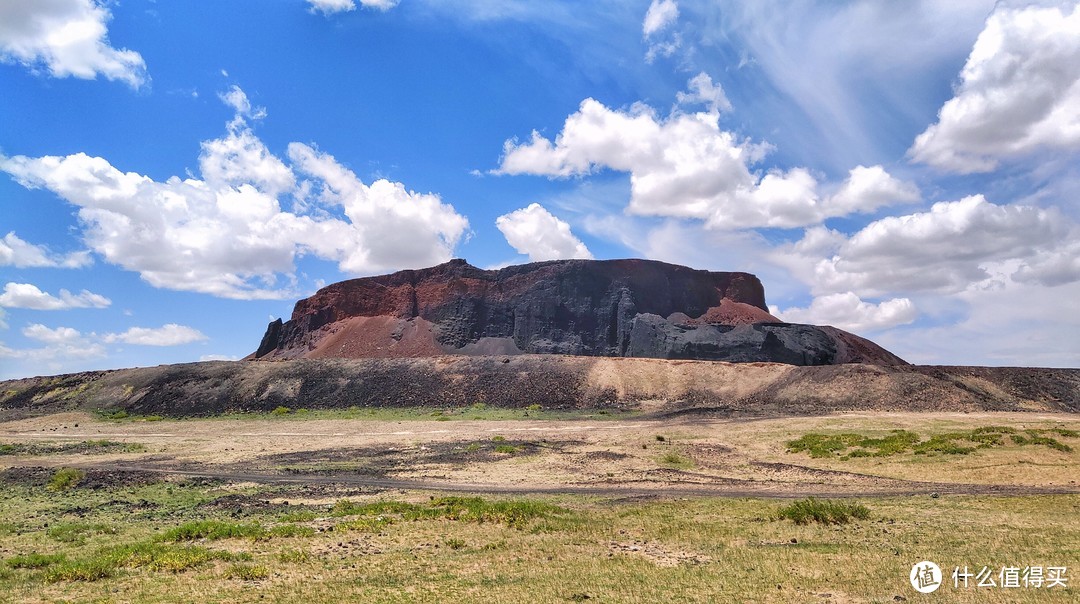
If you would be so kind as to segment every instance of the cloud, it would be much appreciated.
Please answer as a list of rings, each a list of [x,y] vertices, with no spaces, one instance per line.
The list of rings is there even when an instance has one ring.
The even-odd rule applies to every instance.
[[[673,24],[678,17],[679,13],[677,3],[673,0],[653,0],[647,10],[643,23],[642,29],[644,37],[650,37]]]
[[[200,362],[215,361],[236,361],[240,360],[240,357],[232,355],[212,354],[202,355],[198,358]]]
[[[880,166],[858,166],[849,172],[848,178],[830,200],[833,212],[839,215],[857,212],[869,212],[884,206],[918,202],[921,198],[919,191],[913,184],[901,181],[890,175]]]
[[[72,76],[83,79],[95,79],[99,74],[110,80],[121,80],[136,89],[147,81],[145,64],[140,54],[132,50],[112,48],[109,43],[106,24],[112,17],[105,5],[94,0],[36,0],[27,2],[0,2],[0,59],[25,65],[35,72],[45,70],[53,77],[60,78]]]
[[[49,344],[56,344],[73,341],[82,337],[80,332],[74,328],[66,327],[60,327],[52,329],[40,324],[30,324],[22,330],[23,336]]]
[[[856,333],[880,330],[911,323],[917,318],[917,309],[909,298],[895,298],[875,304],[863,301],[853,291],[815,297],[808,308],[795,307],[782,310],[772,307],[773,314],[788,322],[822,325],[830,325]]]
[[[0,266],[6,265],[21,268],[38,268],[42,267],[61,268],[81,268],[91,265],[93,261],[89,251],[74,252],[63,256],[54,254],[45,246],[31,244],[21,239],[14,232],[10,232],[0,240]]]
[[[661,35],[675,23],[679,15],[678,4],[673,0],[653,0],[646,13],[642,26],[643,36],[647,42],[646,62],[652,64],[657,57],[670,57],[681,47],[682,43],[681,33],[675,32],[667,37],[662,38]]]
[[[0,358],[8,358],[21,359],[35,363],[49,363],[50,368],[57,369],[63,365],[57,361],[74,360],[82,360],[107,356],[104,346],[92,340],[74,328],[66,327],[50,328],[40,324],[30,324],[22,330],[24,336],[42,343],[43,347],[24,349],[11,349],[0,343]]]
[[[343,166],[332,156],[300,143],[291,143],[288,148],[288,155],[295,168],[306,177],[305,187],[314,192],[316,201],[342,210],[350,222],[324,221],[306,241],[306,245],[321,257],[337,260],[343,271],[357,273],[379,269],[429,266],[448,260],[452,255],[453,249],[468,231],[468,220],[434,194],[423,194],[408,190],[401,183],[380,179],[367,186],[354,173]]]
[[[708,74],[701,72],[688,82],[689,92],[678,91],[676,95],[678,105],[699,104],[705,105],[710,112],[723,112],[732,110],[732,106],[720,84],[714,82]]]
[[[356,9],[356,0],[307,0],[313,12],[321,12],[326,15],[330,15],[342,12],[352,11]],[[397,5],[399,0],[359,0],[361,5],[365,7],[385,11]]]
[[[882,296],[894,292],[921,292],[956,293],[974,284],[991,282],[994,278],[1022,279],[1052,285],[1080,280],[1080,266],[1065,255],[1076,248],[1080,230],[1056,210],[1016,204],[996,205],[977,194],[957,201],[935,203],[928,212],[888,217],[872,222],[851,236],[820,227],[807,230],[802,240],[778,249],[773,259],[791,268],[792,274],[807,281],[816,294],[852,292],[862,296]]]
[[[267,110],[263,107],[253,107],[245,92],[238,85],[232,85],[229,90],[218,95],[221,100],[236,111],[237,115],[257,120],[265,118]]]
[[[1080,147],[1080,4],[1071,2],[1071,11],[1064,6],[1034,6],[1015,8],[1002,4],[992,13],[975,44],[960,75],[961,80],[954,97],[941,106],[938,121],[917,137],[908,154],[914,161],[961,173],[986,172],[995,169],[1000,160],[1029,154],[1038,149],[1075,149]]]
[[[498,217],[495,224],[503,234],[508,242],[518,253],[528,255],[530,261],[536,261],[577,258],[592,259],[593,255],[581,241],[571,233],[569,224],[557,218],[537,202],[526,207]]]
[[[989,287],[979,284],[950,296],[950,300],[961,308],[963,314],[950,316],[944,321],[924,321],[875,334],[875,341],[913,363],[1059,367],[1080,367],[1080,316],[1070,311],[1068,301],[1080,298],[1080,281],[1053,287],[1036,284],[1021,284],[1006,280]],[[925,310],[920,299],[920,309]]]
[[[208,340],[207,336],[191,327],[171,323],[158,328],[133,327],[122,333],[110,333],[102,336],[102,340],[106,343],[122,343],[147,346],[173,346]]]
[[[821,196],[816,178],[805,168],[773,169],[762,175],[750,171],[750,166],[760,160],[770,147],[752,143],[720,128],[718,111],[673,114],[667,118],[658,117],[652,108],[639,103],[626,110],[613,110],[591,98],[583,101],[577,112],[569,116],[553,142],[534,131],[529,142],[506,141],[497,174],[533,174],[557,178],[588,175],[606,168],[630,174],[631,196],[627,211],[636,215],[702,219],[712,228],[733,229],[768,227],[790,228],[820,223],[826,218],[868,211],[894,203],[907,203],[919,199],[916,189],[889,176],[880,166],[855,168],[836,196]],[[690,82],[694,97],[711,96],[717,106],[720,101],[710,80],[699,75]]]
[[[704,57],[736,67],[735,58],[715,50],[734,47],[740,50],[738,68],[729,73],[734,77],[752,78],[753,85],[733,89],[755,104],[753,110],[764,116],[772,138],[790,152],[833,170],[846,169],[857,163],[876,163],[895,155],[894,141],[926,127],[928,113],[938,108],[940,91],[968,53],[996,0],[955,0],[948,2],[905,2],[810,0],[710,0],[709,2],[683,2],[682,34],[693,51],[689,60],[697,64]],[[944,66],[953,73],[940,78]]]
[[[289,144],[290,166],[271,153],[242,117],[251,105],[239,89],[231,89],[222,96],[238,112],[222,138],[203,142],[199,162],[202,179],[172,177],[162,182],[134,172],[122,172],[103,158],[78,153],[64,157],[0,157],[0,167],[26,188],[45,188],[77,206],[86,244],[108,262],[136,272],[154,287],[199,292],[236,299],[266,299],[292,297],[296,257],[306,254],[337,262],[340,269],[353,275],[397,268],[416,268],[447,261],[468,229],[468,221],[436,195],[410,192],[402,184],[380,179],[367,186],[330,156],[300,143]],[[284,211],[280,199],[291,199],[293,211]]]
[[[8,282],[0,296],[0,306],[12,308],[22,308],[38,310],[64,310],[76,308],[104,308],[111,305],[111,301],[106,297],[84,290],[77,294],[73,294],[65,289],[61,289],[57,297],[42,291],[32,284]]]

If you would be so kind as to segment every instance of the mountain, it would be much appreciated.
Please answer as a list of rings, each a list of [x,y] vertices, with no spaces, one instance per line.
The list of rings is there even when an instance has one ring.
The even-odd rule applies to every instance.
[[[495,270],[482,270],[458,259],[434,267],[346,281],[327,286],[297,303],[289,321],[272,321],[251,359],[266,360],[310,358],[400,358],[455,355],[561,354],[587,356],[706,360],[736,362],[775,362],[796,365],[827,365],[853,363],[898,366],[907,363],[872,342],[836,328],[782,322],[768,312],[762,283],[750,273],[705,271],[654,261],[632,259],[624,260],[566,260],[532,263]]]

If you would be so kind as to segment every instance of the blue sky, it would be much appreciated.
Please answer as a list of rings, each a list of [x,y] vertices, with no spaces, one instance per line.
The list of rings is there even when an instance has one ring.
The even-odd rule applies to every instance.
[[[872,338],[913,363],[1080,367],[1080,226],[1080,11],[1076,2],[694,1],[293,0],[220,2],[51,0],[0,5],[0,378],[242,356],[254,350],[269,319],[288,316],[294,301],[333,281],[463,258],[482,268],[560,257],[645,257],[715,270],[745,270],[761,276],[772,311],[788,321],[835,325]]]

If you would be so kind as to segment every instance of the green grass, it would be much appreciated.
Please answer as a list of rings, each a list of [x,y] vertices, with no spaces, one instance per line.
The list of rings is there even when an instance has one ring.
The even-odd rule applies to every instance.
[[[839,524],[845,524],[852,520],[867,520],[870,516],[870,509],[860,504],[847,502],[824,500],[818,500],[814,497],[794,502],[781,508],[777,513],[778,518],[791,520],[798,525],[817,523],[826,525]]]
[[[197,546],[177,546],[151,542],[142,542],[102,548],[83,557],[72,560],[62,559],[45,566],[41,577],[44,582],[49,583],[82,581],[87,582],[97,581],[115,576],[119,570],[126,568],[177,573],[201,566],[213,560],[233,561],[251,557],[246,555],[213,550]]]
[[[226,577],[232,579],[247,581],[262,580],[270,577],[270,572],[265,566],[244,564],[235,564],[230,566],[226,572]]]
[[[87,440],[87,441],[63,443],[0,443],[0,455],[44,455],[77,453],[92,454],[146,452],[146,446],[136,443],[128,443],[106,440]]]
[[[290,564],[296,564],[305,563],[311,561],[312,557],[306,550],[298,549],[286,549],[277,553],[276,557],[279,562]]]
[[[284,538],[300,536],[308,536],[314,533],[314,528],[292,524],[282,524],[268,529],[257,523],[239,523],[215,520],[202,520],[189,522],[168,530],[159,536],[158,540],[166,542],[178,542],[208,540],[237,539],[264,540],[274,538]]]
[[[628,499],[591,496],[485,497],[441,497],[436,493],[386,491],[380,495],[359,494],[350,486],[287,484],[254,486],[199,480],[121,484],[48,491],[34,481],[7,474],[0,486],[0,526],[7,528],[0,542],[0,601],[233,602],[275,601],[282,602],[532,602],[800,602],[837,601],[893,602],[896,595],[916,601],[906,577],[914,561],[931,558],[943,566],[1021,563],[1075,566],[1080,532],[1080,496],[967,496],[863,498],[858,502],[785,502],[748,498]],[[1022,589],[996,593],[996,602],[1058,602],[1070,592]],[[972,604],[986,600],[986,589],[937,593],[936,600]],[[654,442],[652,432],[646,434],[655,455],[691,450]],[[1021,428],[1000,435],[1003,447],[1013,447],[1012,437],[1031,437]],[[180,533],[193,540],[166,541],[162,536],[187,525]],[[1068,436],[1048,432],[1039,435],[1068,442]],[[254,505],[262,500],[288,501],[292,504]],[[871,508],[869,517],[861,518],[860,506]],[[846,511],[847,523],[832,525]],[[1041,444],[1047,456],[1058,455]]]
[[[85,472],[75,468],[61,468],[55,472],[48,483],[47,488],[52,491],[65,491],[75,488],[85,477]]]
[[[258,419],[272,419],[284,421],[353,420],[390,421],[446,421],[469,420],[494,421],[533,420],[593,420],[616,421],[640,416],[642,412],[635,410],[561,409],[492,407],[486,404],[480,408],[473,405],[460,407],[354,407],[330,409],[308,409],[304,413],[284,407],[268,411],[234,412],[204,417],[169,418],[178,421],[232,421]],[[148,421],[146,416],[131,415],[130,421]]]
[[[659,461],[660,465],[674,469],[689,469],[694,467],[694,463],[692,459],[687,456],[675,451],[669,451],[660,456]]]
[[[14,556],[5,560],[4,563],[8,568],[31,569],[41,569],[59,563],[64,562],[67,557],[63,554],[45,554],[32,553],[28,554]]]
[[[1013,446],[1041,445],[1063,452],[1071,452],[1073,448],[1046,434],[1055,434],[1061,437],[1075,438],[1079,436],[1076,431],[1056,428],[1050,429],[1025,429],[1022,434],[1012,427],[986,426],[964,431],[955,431],[934,435],[922,441],[917,433],[906,430],[893,430],[880,438],[854,433],[825,434],[821,433],[808,433],[797,439],[787,442],[788,451],[792,453],[807,452],[813,458],[839,457],[843,459],[862,457],[887,457],[910,452],[916,455],[967,455],[977,450]]]
[[[66,543],[84,544],[87,536],[94,535],[115,535],[118,531],[114,525],[99,523],[94,524],[88,523],[76,522],[74,523],[63,523],[51,525],[46,532],[47,536],[58,541]]]
[[[357,516],[376,517],[377,523],[358,523],[357,526],[366,528],[370,526],[380,528],[397,520],[412,521],[443,519],[464,522],[502,524],[513,528],[524,529],[533,521],[567,514],[568,510],[548,503],[529,499],[494,501],[479,497],[468,497],[451,496],[434,498],[427,505],[392,501],[358,504],[345,500],[337,501],[331,513],[334,517]]]

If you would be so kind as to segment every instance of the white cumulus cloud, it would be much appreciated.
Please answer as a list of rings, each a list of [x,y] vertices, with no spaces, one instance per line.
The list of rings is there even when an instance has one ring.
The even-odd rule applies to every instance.
[[[995,169],[1000,160],[1030,153],[1040,148],[1073,149],[1080,147],[1080,3],[1072,2],[1054,6],[1032,6],[1017,8],[1002,3],[988,19],[965,64],[955,96],[941,107],[938,121],[917,137],[909,152],[913,160],[960,173],[985,172]]]
[[[49,344],[56,344],[74,341],[82,337],[82,334],[74,328],[66,327],[49,328],[40,324],[30,324],[22,330],[23,336]]]
[[[327,15],[355,10],[357,6],[356,0],[307,0],[310,6],[312,11],[317,11]],[[372,8],[385,11],[397,5],[399,0],[359,0],[360,4],[367,8]]]
[[[861,296],[879,297],[894,292],[922,292],[955,293],[996,278],[1025,279],[1045,285],[1054,285],[1080,280],[1080,265],[1060,255],[1067,250],[1075,250],[1080,230],[1058,211],[1019,204],[1000,205],[989,203],[981,194],[960,200],[935,203],[929,211],[885,218],[872,222],[850,236],[821,227],[807,230],[803,240],[777,250],[777,262],[789,266],[795,276],[805,279],[817,294],[853,292]]]
[[[41,290],[33,284],[8,282],[0,296],[0,306],[12,308],[22,308],[38,310],[64,310],[76,308],[104,308],[111,305],[111,301],[106,297],[84,290],[77,294],[73,294],[65,289],[61,289],[57,297]]]
[[[32,244],[21,239],[14,232],[10,232],[0,239],[0,266],[14,266],[18,268],[38,268],[42,267],[61,268],[82,268],[90,265],[93,261],[88,250],[61,255],[54,254],[46,246]]]
[[[187,326],[171,323],[158,328],[133,327],[121,333],[110,333],[102,336],[102,341],[109,343],[123,343],[135,345],[154,346],[173,346],[208,340],[207,336],[198,330]]]
[[[108,262],[136,272],[154,287],[201,292],[223,297],[245,299],[292,297],[296,257],[306,254],[337,262],[342,271],[356,274],[398,268],[417,268],[447,261],[468,229],[468,221],[436,195],[411,192],[400,183],[378,180],[368,186],[332,158],[298,142],[289,146],[290,166],[269,151],[242,117],[251,107],[240,89],[231,89],[222,98],[238,112],[222,138],[203,142],[199,161],[201,176],[158,181],[135,172],[122,172],[103,158],[79,153],[62,157],[0,157],[0,167],[26,188],[46,188],[78,207],[85,243]],[[281,199],[291,199],[293,211],[283,209]]]
[[[864,301],[852,291],[815,297],[808,308],[791,307],[785,310],[772,309],[778,317],[788,322],[824,325],[830,325],[856,333],[881,330],[913,322],[917,317],[917,310],[913,302],[907,298],[895,298],[875,304]]]
[[[64,366],[64,362],[77,361],[108,356],[104,346],[73,328],[67,327],[50,328],[40,324],[30,324],[22,330],[23,336],[40,342],[42,346],[35,348],[13,349],[0,344],[0,358],[21,359],[40,369],[38,364],[45,363],[48,368],[57,370]]]
[[[112,15],[104,3],[93,0],[11,0],[0,2],[0,59],[25,65],[35,71],[45,71],[51,76],[59,78],[71,76],[84,79],[93,79],[100,74],[110,80],[122,80],[133,87],[140,87],[147,80],[144,60],[138,52],[111,47],[108,39],[107,24]]]
[[[805,168],[775,169],[761,175],[749,168],[767,152],[769,145],[752,143],[720,128],[718,111],[674,114],[662,119],[649,107],[638,103],[627,110],[614,110],[593,99],[584,100],[576,113],[569,116],[553,142],[534,131],[529,142],[506,141],[497,174],[530,174],[557,177],[580,176],[607,169],[630,173],[631,197],[627,212],[640,215],[703,219],[709,227],[728,229],[771,227],[789,228],[817,224],[827,218],[872,210],[885,205],[910,202],[919,199],[915,187],[894,179],[879,166],[855,168],[835,196],[821,196],[817,179]],[[719,108],[721,101],[712,84],[699,76],[691,81],[691,97],[710,97]]]
[[[572,233],[569,224],[553,215],[537,202],[529,206],[498,217],[495,224],[503,234],[510,245],[519,253],[527,255],[531,261],[537,261],[561,259],[592,259],[593,256],[584,243]]]
[[[720,84],[714,82],[708,74],[701,72],[688,82],[689,92],[678,91],[676,97],[678,105],[695,104],[704,104],[711,112],[722,112],[731,110],[732,106]]]

